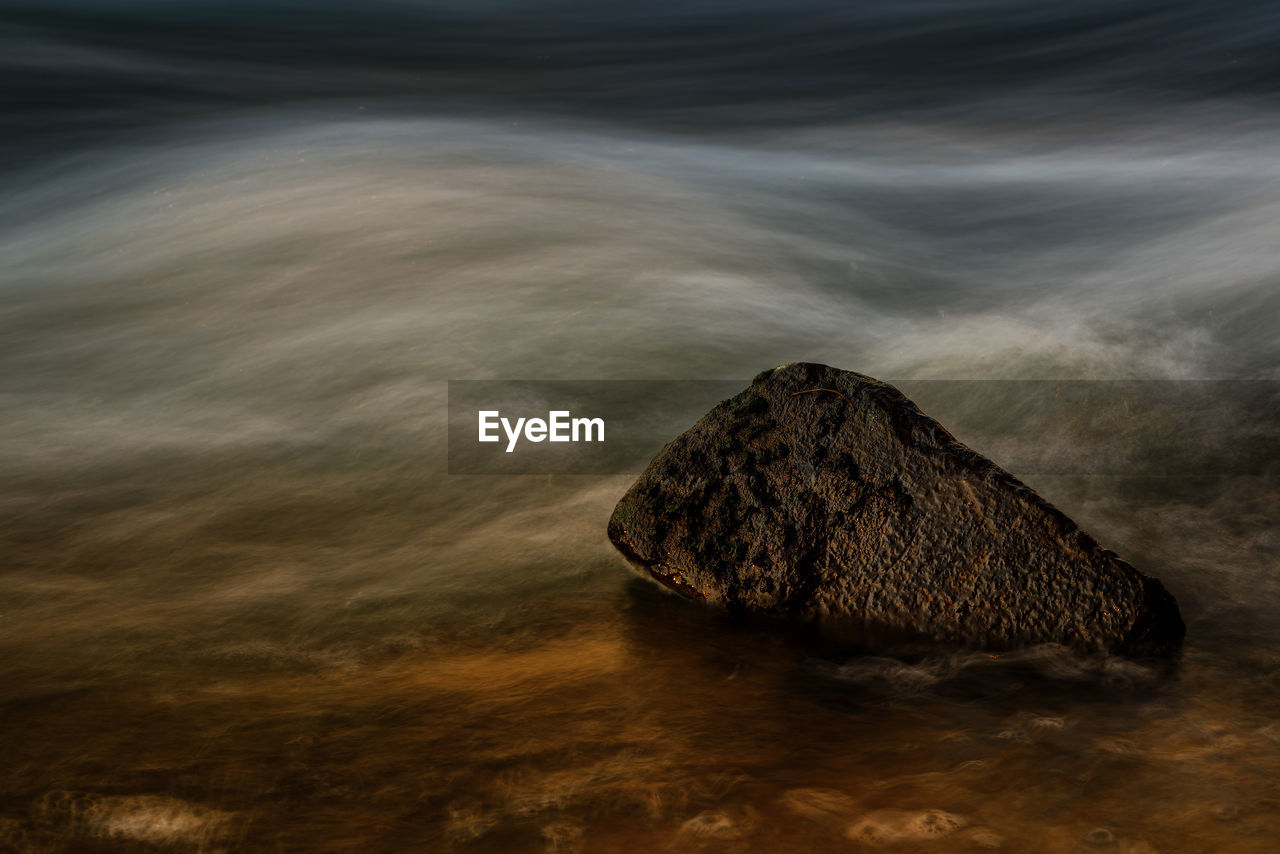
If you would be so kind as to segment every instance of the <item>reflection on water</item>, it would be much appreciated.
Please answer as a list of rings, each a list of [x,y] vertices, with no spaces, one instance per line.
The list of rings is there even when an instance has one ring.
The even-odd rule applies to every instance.
[[[338,851],[369,845],[387,850],[829,850],[846,837],[868,845],[915,842],[941,836],[975,849],[1074,851],[1100,838],[1129,851],[1184,850],[1187,839],[1227,851],[1262,851],[1273,837],[1280,736],[1268,711],[1276,685],[1245,689],[1214,657],[1192,651],[1181,676],[1171,683],[1119,662],[1083,669],[1044,651],[997,663],[986,655],[914,662],[869,657],[840,665],[814,660],[773,633],[731,625],[642,586],[607,594],[527,602],[519,612],[449,631],[424,625],[413,647],[391,654],[310,659],[266,642],[191,654],[167,665],[120,665],[104,685],[48,693],[14,708],[25,737],[16,744],[10,789],[46,790],[8,830],[40,849],[127,840],[208,851],[237,846]]]
[[[290,16],[267,15],[242,57],[218,55],[218,19],[156,13],[144,26],[90,26],[102,9],[72,2],[66,21],[27,9],[2,61],[31,83],[6,125],[0,268],[0,851],[683,851],[966,850],[1269,851],[1280,832],[1280,594],[1277,472],[1255,421],[1206,416],[1225,466],[1158,455],[1197,447],[1164,423],[1116,436],[1088,410],[992,407],[934,379],[1277,379],[1279,126],[1267,108],[1267,62],[1248,53],[1274,26],[1257,8],[1240,6],[1237,37],[1204,30],[1184,58],[1170,28],[1197,16],[1117,3],[1085,13],[963,9],[990,26],[954,29],[920,3],[903,13],[805,4],[805,20],[772,47],[759,17],[713,33],[694,25],[724,13],[705,3],[674,23],[589,17],[483,40],[469,17],[432,18],[452,47],[423,60],[414,40],[328,10],[297,25],[317,52],[277,39]],[[977,450],[1070,462],[1027,482],[1178,596],[1189,628],[1186,655],[1173,675],[1041,649],[998,657],[950,652],[822,655],[781,630],[730,623],[633,581],[603,531],[629,476],[447,476],[445,386],[447,379],[726,379],[801,358],[894,379]],[[987,56],[1005,51],[1037,91],[995,81]],[[627,41],[636,26],[679,50],[670,65]],[[1076,461],[1142,460],[1141,472],[1076,466]],[[865,49],[852,58],[835,49],[846,35]],[[704,81],[665,99],[663,86]]]

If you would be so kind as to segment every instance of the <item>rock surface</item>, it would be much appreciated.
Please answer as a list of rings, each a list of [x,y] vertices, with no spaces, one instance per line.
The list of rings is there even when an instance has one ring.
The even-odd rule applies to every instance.
[[[679,593],[741,613],[767,613],[818,624],[826,633],[854,641],[930,639],[993,651],[1054,642],[1088,653],[1164,656],[1179,649],[1185,630],[1176,602],[1159,581],[1141,573],[1098,544],[1067,517],[1003,469],[961,444],[892,386],[862,375],[815,364],[793,363],[760,374],[745,391],[718,406],[662,450],[616,506],[607,531],[612,542],[642,572]]]

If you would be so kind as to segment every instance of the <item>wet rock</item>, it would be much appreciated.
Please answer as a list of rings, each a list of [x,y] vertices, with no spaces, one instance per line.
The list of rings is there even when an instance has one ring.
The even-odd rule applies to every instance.
[[[893,387],[866,376],[815,364],[795,363],[761,373],[745,391],[717,407],[665,447],[616,506],[608,530],[611,541],[645,574],[685,596],[743,613],[769,613],[818,624],[829,634],[855,641],[928,639],[997,651],[1051,642],[1094,654],[1167,655],[1179,649],[1185,631],[1175,600],[1156,579],[1139,573],[1006,471],[960,443]]]
[[[883,809],[869,813],[848,827],[845,834],[850,840],[870,845],[878,846],[935,840],[950,835],[966,826],[967,821],[964,817],[936,809],[914,811],[891,809]]]

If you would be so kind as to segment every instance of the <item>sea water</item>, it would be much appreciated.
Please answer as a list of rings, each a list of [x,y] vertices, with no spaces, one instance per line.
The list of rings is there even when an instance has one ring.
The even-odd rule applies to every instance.
[[[1280,590],[1276,460],[1251,445],[1274,417],[1231,418],[1234,381],[1265,389],[1280,378],[1280,138],[1266,7],[1241,5],[1221,15],[1141,4],[696,4],[631,13],[571,4],[195,7],[142,2],[6,8],[10,91],[0,212],[0,846],[20,851],[835,851],[868,848],[1034,851],[1272,851],[1280,834]],[[448,475],[445,383],[458,379],[731,380],[802,358],[893,380],[962,441],[991,456],[1176,595],[1188,625],[1185,655],[1172,676],[1123,659],[1082,660],[1050,647],[1011,653],[825,656],[767,629],[728,622],[636,580],[604,537],[605,522],[633,475]],[[1198,434],[1161,420],[1121,431],[1091,408],[989,402],[974,380],[1200,384]],[[1238,449],[1227,465],[1198,448]]]

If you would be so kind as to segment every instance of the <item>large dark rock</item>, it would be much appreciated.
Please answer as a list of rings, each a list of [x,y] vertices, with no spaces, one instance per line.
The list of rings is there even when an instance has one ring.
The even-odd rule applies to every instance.
[[[893,387],[862,375],[815,364],[795,363],[761,373],[745,391],[723,403],[663,449],[618,504],[609,523],[609,539],[644,573],[679,593],[739,612],[763,612],[815,623],[845,639],[929,639],[994,650],[1053,642],[1091,653],[1166,655],[1179,649],[1185,631],[1176,602],[1159,581],[1141,573],[1096,542],[1067,517],[997,465],[964,446]]]

